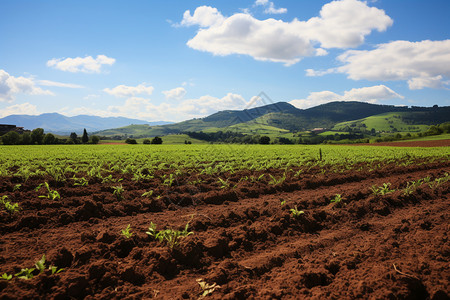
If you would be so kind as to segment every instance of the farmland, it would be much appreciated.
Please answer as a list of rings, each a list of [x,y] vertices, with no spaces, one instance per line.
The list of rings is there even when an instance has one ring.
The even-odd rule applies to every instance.
[[[450,152],[448,147],[407,147],[264,145],[205,145],[82,145],[52,146],[0,146],[0,230],[2,237],[0,245],[0,299],[48,299],[93,298],[120,299],[126,298],[195,299],[206,297],[213,299],[380,298],[444,298],[450,294],[448,223],[450,207]]]

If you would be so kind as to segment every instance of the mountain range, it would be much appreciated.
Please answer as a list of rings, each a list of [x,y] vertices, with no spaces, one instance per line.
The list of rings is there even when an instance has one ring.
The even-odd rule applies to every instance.
[[[162,121],[158,122],[149,122],[141,120],[121,117],[103,117],[84,115],[69,117],[56,113],[46,113],[39,115],[10,115],[0,119],[0,124],[9,124],[31,130],[37,128],[43,128],[45,132],[51,132],[57,134],[70,134],[71,132],[82,133],[84,128],[89,132],[93,132],[113,128],[125,126],[132,124],[139,124],[160,125],[169,124],[171,123]]]
[[[283,134],[320,128],[340,130],[345,127],[366,126],[376,123],[381,128],[373,128],[377,130],[393,128],[393,124],[403,131],[414,130],[450,121],[450,107],[421,107],[415,106],[411,107],[373,104],[353,101],[336,101],[305,109],[299,109],[286,102],[280,102],[242,110],[224,110],[203,118],[192,119],[177,123],[163,122],[149,122],[141,120],[121,117],[102,117],[83,115],[68,117],[55,113],[47,113],[36,116],[24,115],[11,115],[0,119],[0,124],[12,124],[27,129],[42,128],[47,132],[62,134],[70,134],[70,132],[81,132],[85,128],[89,133],[109,137],[117,136],[121,137],[130,136],[137,138],[202,131],[207,133],[228,131],[245,134]],[[418,127],[413,125],[420,125],[424,127]]]
[[[374,116],[381,116],[387,113],[396,113],[396,117],[402,119],[404,124],[415,125],[434,125],[450,121],[450,107],[412,107],[372,104],[364,102],[348,101],[340,101],[324,104],[306,109],[299,109],[288,103],[281,102],[243,110],[229,110],[221,111],[200,119],[193,119],[181,122],[159,126],[141,125],[133,125],[96,132],[96,134],[103,136],[132,136],[136,138],[177,134],[185,132],[208,132],[229,131],[246,134],[258,134],[266,132],[281,133],[303,131],[318,128],[326,128],[330,129],[343,122],[357,121]],[[387,117],[382,119],[387,123],[393,122]]]

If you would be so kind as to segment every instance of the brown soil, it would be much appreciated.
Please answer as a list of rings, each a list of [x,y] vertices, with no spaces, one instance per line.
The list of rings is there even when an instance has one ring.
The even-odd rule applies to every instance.
[[[392,299],[448,299],[450,292],[450,242],[448,238],[450,213],[450,181],[437,185],[422,184],[410,196],[402,193],[408,182],[430,176],[431,182],[450,171],[450,162],[400,167],[391,166],[375,171],[349,171],[323,174],[318,170],[306,170],[297,177],[290,175],[283,183],[271,185],[267,173],[261,180],[255,180],[263,173],[222,174],[221,178],[228,178],[228,186],[223,186],[210,176],[189,173],[183,180],[175,179],[171,187],[164,186],[159,178],[136,182],[129,176],[115,174],[114,178],[123,177],[123,199],[119,200],[111,192],[119,183],[90,182],[86,187],[74,187],[71,180],[61,183],[48,181],[61,195],[60,201],[37,197],[44,194],[44,189],[37,192],[33,189],[46,179],[33,177],[23,184],[18,192],[12,190],[20,182],[19,178],[0,178],[0,195],[9,195],[9,200],[20,203],[22,210],[12,215],[0,210],[0,273],[15,274],[23,268],[31,268],[46,253],[48,263],[65,269],[55,276],[46,271],[29,280],[14,277],[11,281],[0,280],[0,299],[200,299],[203,292],[198,280],[217,287],[210,289],[209,299],[334,299],[357,298]],[[151,221],[160,229],[173,228],[182,230],[187,222],[194,234],[184,238],[172,249],[146,234]],[[391,183],[390,188],[397,190],[384,196],[376,196],[370,191],[373,185],[380,186],[384,183]],[[119,233],[129,224],[134,235],[129,240]],[[337,193],[342,195],[343,203],[330,203]],[[305,212],[294,218],[290,210],[295,207]],[[149,199],[140,195],[152,188],[155,194]],[[279,171],[269,170],[276,179],[283,174]]]
[[[420,141],[390,142],[386,142],[367,144],[354,144],[357,145],[362,145],[381,146],[385,146],[406,147],[449,147],[450,145],[450,139],[445,139],[447,140],[440,140]]]

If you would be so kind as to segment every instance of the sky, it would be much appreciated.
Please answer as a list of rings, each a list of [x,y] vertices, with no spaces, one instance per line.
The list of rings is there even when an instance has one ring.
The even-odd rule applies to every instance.
[[[55,112],[70,116],[82,114],[102,116],[121,116],[149,121],[179,121],[206,116],[221,110],[242,109],[264,103],[284,101],[303,109],[333,101],[361,101],[379,104],[417,106],[450,106],[450,0],[338,0],[334,1],[310,0],[197,1],[177,0],[158,1],[154,0],[88,0],[0,0],[0,117],[15,114],[37,114]],[[268,98],[260,99],[263,92]]]

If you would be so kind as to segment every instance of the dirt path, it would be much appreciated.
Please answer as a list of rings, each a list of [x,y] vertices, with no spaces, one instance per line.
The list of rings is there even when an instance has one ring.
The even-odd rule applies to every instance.
[[[28,280],[14,278],[10,281],[0,280],[0,299],[66,299],[70,298],[103,299],[146,298],[171,299],[198,299],[203,293],[197,278],[210,285],[210,299],[313,299],[374,298],[444,299],[450,295],[450,244],[448,238],[450,203],[450,181],[434,184],[450,170],[450,164],[429,164],[372,172],[353,172],[333,175],[305,174],[275,187],[265,189],[261,186],[240,185],[235,189],[205,192],[203,198],[195,198],[196,205],[158,207],[144,200],[124,201],[119,205],[107,189],[94,184],[79,192],[68,187],[60,188],[63,200],[40,199],[38,203],[30,182],[21,193],[10,193],[13,200],[24,197],[20,203],[24,208],[22,217],[11,217],[1,214],[0,272],[11,274],[32,266],[45,253],[49,262],[66,270],[54,276],[46,272]],[[180,244],[173,249],[150,238],[146,233],[151,222],[157,224],[157,229],[174,228],[182,230],[188,221],[194,234],[180,240]],[[427,183],[420,184],[409,196],[403,192],[408,182],[428,177],[433,188]],[[389,183],[390,194],[375,196],[370,188]],[[129,240],[119,234],[129,223],[134,234]],[[2,190],[11,190],[14,183],[12,179],[2,185]],[[296,207],[304,212],[295,218],[290,211]],[[340,193],[343,199],[341,203],[329,203]],[[139,194],[143,188],[133,183]],[[131,190],[132,183],[123,182]]]

